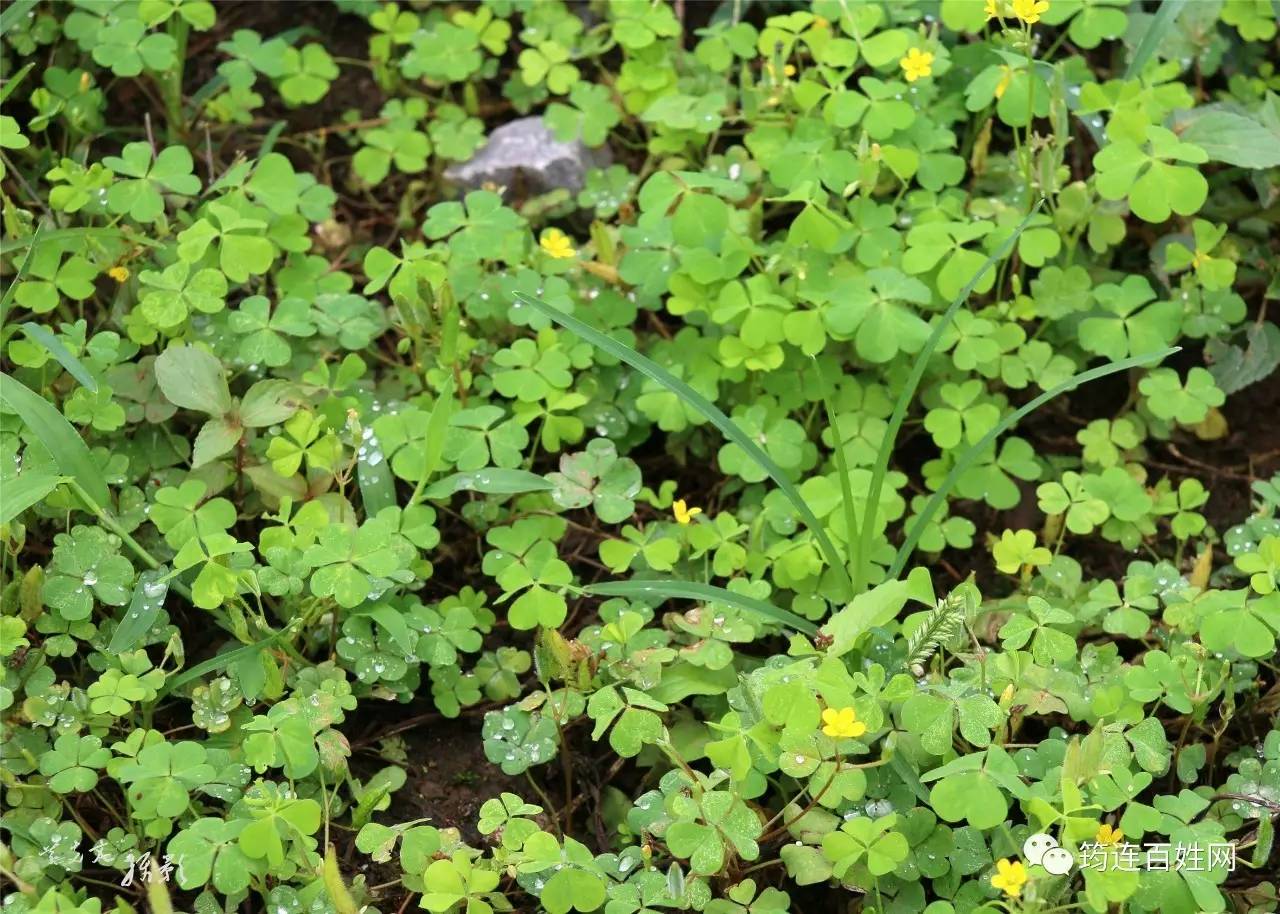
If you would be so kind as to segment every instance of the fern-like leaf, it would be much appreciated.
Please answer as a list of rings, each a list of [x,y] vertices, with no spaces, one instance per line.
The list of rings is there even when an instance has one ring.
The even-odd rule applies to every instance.
[[[923,675],[925,665],[939,647],[949,642],[962,627],[977,607],[979,596],[976,586],[970,581],[954,589],[931,610],[920,625],[913,631],[907,642],[907,665],[913,675],[919,676]]]

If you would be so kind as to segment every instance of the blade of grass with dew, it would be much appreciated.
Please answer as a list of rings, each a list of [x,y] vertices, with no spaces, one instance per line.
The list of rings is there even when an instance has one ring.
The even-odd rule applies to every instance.
[[[454,381],[450,378],[441,392],[427,420],[425,432],[425,446],[422,463],[422,473],[408,502],[408,507],[417,504],[423,496],[424,490],[429,480],[440,467],[444,444],[450,420],[455,410]]]
[[[1152,17],[1147,29],[1135,50],[1125,72],[1124,79],[1129,80],[1138,76],[1159,45],[1164,39],[1185,7],[1187,0],[1162,0]]]
[[[0,35],[6,33],[31,12],[36,5],[37,0],[17,0],[0,13]]]
[[[108,506],[110,495],[107,483],[99,465],[93,458],[89,449],[75,429],[52,404],[6,373],[0,373],[0,397],[17,413],[28,428],[50,452],[64,474],[75,479],[89,496],[100,506]]]
[[[824,390],[823,400],[828,424],[832,434],[835,464],[840,478],[843,510],[846,522],[846,538],[847,566],[852,577],[858,564],[857,550],[860,539],[859,535],[857,515],[844,445],[839,426],[837,413],[831,395],[825,392],[826,382],[818,358],[812,357],[819,379],[819,384]]]
[[[912,525],[906,540],[898,551],[888,575],[892,578],[900,574],[925,529],[959,478],[999,436],[1013,427],[1026,416],[1059,395],[1091,381],[1131,368],[1160,361],[1179,351],[1179,346],[1164,350],[1131,357],[1081,372],[1030,401],[1022,407],[1006,416],[981,439],[962,454]]]
[[[108,645],[108,653],[115,654],[134,649],[154,623],[160,612],[169,589],[169,573],[167,568],[145,570],[139,575],[129,604]]]
[[[1045,201],[1041,198],[1011,234],[986,260],[960,291],[934,326],[932,333],[914,360],[908,379],[899,396],[878,451],[872,473],[858,551],[859,562],[853,573],[855,594],[861,592],[867,580],[868,564],[879,507],[879,502],[888,466],[897,438],[929,361],[943,334],[961,305],[965,302],[984,274],[1009,253]]]
[[[65,347],[60,340],[43,327],[32,322],[25,322],[19,326],[28,337],[49,351],[53,358],[84,387],[95,394],[98,389],[97,381],[80,360]]]
[[[583,588],[586,593],[604,596],[614,596],[638,599],[650,597],[664,599],[687,599],[705,602],[721,602],[762,617],[809,636],[817,635],[817,626],[802,617],[763,601],[708,584],[661,578],[662,579],[617,581],[593,584]]]
[[[773,479],[798,512],[817,540],[827,562],[836,571],[845,587],[850,586],[849,577],[839,554],[820,522],[781,468],[750,439],[738,426],[713,404],[686,384],[646,357],[579,320],[526,293],[516,292],[515,297],[592,344],[631,366],[670,391],[719,429],[729,440],[736,444]]]
[[[426,487],[422,494],[423,498],[434,500],[445,499],[459,491],[472,491],[488,494],[510,495],[538,491],[549,491],[555,487],[541,475],[518,469],[500,468],[487,468],[477,471],[455,473],[437,480]]]
[[[221,653],[179,674],[168,677],[157,693],[156,702],[175,690],[207,674],[265,650],[289,633],[292,624],[256,642]]]

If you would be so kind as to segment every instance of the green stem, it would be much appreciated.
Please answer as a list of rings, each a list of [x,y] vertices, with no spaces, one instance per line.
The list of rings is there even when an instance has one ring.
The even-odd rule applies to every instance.
[[[563,837],[563,832],[561,828],[558,814],[555,813],[556,807],[549,797],[539,784],[535,780],[530,772],[526,770],[525,775],[528,782],[543,803],[558,836]]]
[[[853,586],[852,597],[862,592],[867,577],[868,561],[866,554],[857,551],[857,544],[860,540],[857,513],[844,447],[844,442],[839,426],[832,394],[825,392],[826,384],[820,362],[814,357],[814,364],[818,374],[820,386],[824,389],[823,403],[825,407],[828,425],[831,431],[834,461],[839,474],[843,506],[847,528],[845,533],[848,570]]]
[[[1025,179],[1026,200],[1029,214],[1033,205],[1034,198],[1033,193],[1034,156],[1032,139],[1033,135],[1035,82],[1034,65],[1032,54],[1032,41],[1031,26],[1026,25],[1026,49],[1028,92],[1028,117],[1025,136],[1026,140],[1025,147],[1026,162],[1024,175]]]
[[[0,874],[10,881],[17,890],[24,894],[32,895],[36,894],[36,888],[32,885],[19,878],[15,873],[0,864]]]
[[[116,535],[151,569],[162,568],[162,563],[153,556],[126,531],[102,506],[98,505],[75,478],[68,478],[66,483],[102,525]],[[180,581],[173,580],[170,586],[190,602],[193,598],[190,589]]]
[[[168,140],[171,144],[181,142],[185,136],[187,126],[183,108],[183,79],[189,32],[189,23],[176,11],[170,18],[168,32],[176,44],[176,61],[173,68],[166,75],[165,83],[160,87],[165,101]]]

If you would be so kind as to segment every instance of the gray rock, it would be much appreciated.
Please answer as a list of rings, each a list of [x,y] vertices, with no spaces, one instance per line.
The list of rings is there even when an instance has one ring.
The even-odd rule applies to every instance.
[[[445,179],[465,189],[476,189],[488,184],[507,188],[507,195],[533,196],[561,188],[576,192],[582,189],[588,169],[607,165],[611,159],[606,146],[594,151],[580,141],[560,143],[538,115],[515,120],[493,130],[485,146],[469,161],[451,166],[444,173]]]

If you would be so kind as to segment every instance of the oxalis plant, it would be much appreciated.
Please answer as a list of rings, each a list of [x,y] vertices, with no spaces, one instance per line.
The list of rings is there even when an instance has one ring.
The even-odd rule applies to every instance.
[[[363,914],[876,912],[886,914],[1275,912],[1279,802],[1280,472],[1274,435],[1280,103],[1274,5],[1260,0],[903,0],[894,3],[372,2],[231,5],[193,0],[14,0],[0,9],[0,899],[4,914]],[[559,168],[486,171],[496,130],[565,144]]]
[[[832,591],[835,602],[850,601],[850,605],[831,619],[828,629],[840,628],[843,617],[857,618],[860,625],[874,625],[883,610],[867,615],[867,593],[873,566],[871,555],[878,528],[880,497],[898,436],[930,359],[952,319],[987,272],[1012,249],[1041,207],[1038,203],[1007,239],[978,269],[935,323],[931,335],[914,359],[880,442],[864,500],[861,521],[842,447],[834,450],[840,479],[840,506],[844,522],[842,533],[846,548],[843,556],[803,495],[768,454],[744,430],[698,392],[648,358],[577,319],[526,293],[516,292],[515,298],[662,385],[734,443],[779,486],[815,539],[835,579]],[[921,536],[961,476],[997,438],[1045,403],[1090,381],[1131,368],[1156,363],[1178,351],[1172,348],[1119,360],[1078,373],[1002,417],[983,437],[963,452],[912,523],[888,567],[886,585],[896,585]],[[701,582],[664,579],[595,584],[585,591],[607,596],[677,598],[723,602],[779,620],[799,633],[817,634],[813,623],[761,601]],[[837,435],[842,419],[829,395],[823,399],[830,430]],[[902,598],[888,597],[888,621],[902,604]],[[901,587],[889,586],[884,592],[903,593]]]

